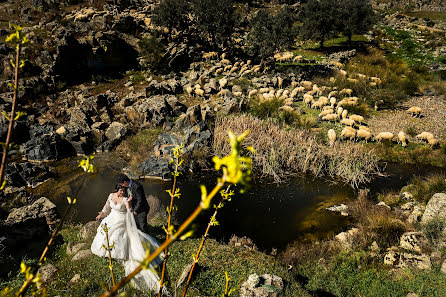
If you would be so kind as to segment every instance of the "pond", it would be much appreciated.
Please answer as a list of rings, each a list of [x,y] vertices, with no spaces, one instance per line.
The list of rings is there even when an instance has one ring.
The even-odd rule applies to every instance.
[[[250,189],[244,195],[237,192],[233,199],[219,212],[217,219],[221,224],[211,228],[210,236],[226,243],[232,235],[250,237],[261,250],[269,251],[273,248],[281,249],[293,241],[320,238],[327,238],[346,229],[350,219],[327,211],[327,207],[347,202],[355,198],[357,193],[347,185],[323,179],[303,175],[290,178],[285,182],[275,184],[266,179],[255,178]],[[77,168],[77,159],[66,159],[56,164],[57,177],[36,189],[36,194],[46,196],[56,204],[61,213],[66,208],[66,196],[76,197],[78,202],[70,217],[71,222],[84,223],[93,220],[102,207],[108,195],[113,189],[118,175],[126,164],[111,153],[104,153],[97,156],[94,162],[98,169],[97,173],[89,175],[84,179],[82,171]],[[191,176],[181,176],[178,182],[182,194],[180,199],[174,202],[178,206],[175,221],[182,222],[198,204],[200,199],[200,184],[205,184],[209,191],[215,184],[217,175],[212,170],[204,173]],[[386,168],[387,176],[378,178],[366,187],[371,189],[371,195],[376,197],[378,193],[390,190],[398,190],[409,182],[414,175],[426,175],[432,173],[438,173],[441,169],[393,164],[388,164]],[[158,198],[164,210],[170,200],[165,190],[170,189],[172,183],[159,180],[142,180],[146,195],[150,194]],[[208,211],[198,218],[196,236],[200,236],[212,212]]]

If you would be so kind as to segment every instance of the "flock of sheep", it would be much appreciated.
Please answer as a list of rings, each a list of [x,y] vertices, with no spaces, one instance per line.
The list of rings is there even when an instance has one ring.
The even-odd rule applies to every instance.
[[[340,90],[336,87],[320,86],[310,81],[292,81],[289,88],[283,88],[283,79],[278,76],[275,87],[266,87],[248,90],[247,94],[248,100],[257,97],[260,102],[276,99],[282,100],[285,104],[278,109],[285,111],[294,112],[293,104],[300,100],[309,108],[321,110],[318,116],[322,121],[337,122],[343,126],[339,138],[333,128],[329,130],[327,134],[330,146],[333,146],[338,138],[343,140],[363,140],[367,142],[373,140],[379,142],[386,140],[391,141],[395,140],[405,148],[408,141],[405,132],[401,131],[396,135],[390,132],[380,132],[373,135],[370,128],[364,124],[364,117],[357,114],[349,114],[349,108],[358,105],[359,98],[353,95],[352,89],[345,88]],[[210,71],[214,76],[224,75],[218,81],[219,89],[218,96],[225,95],[239,97],[244,95],[240,88],[232,91],[228,89],[230,77],[242,77],[247,74],[260,72],[261,65],[251,65],[251,61],[239,61],[232,64],[223,53],[218,64]],[[350,78],[345,70],[341,69],[338,72],[348,80],[354,82],[364,79],[369,85],[379,87],[382,83],[381,79],[377,77],[368,77],[362,74],[356,74],[356,78]],[[187,94],[205,97],[205,92],[202,87],[204,82],[202,75],[194,86],[190,85],[186,87]],[[439,142],[430,132],[424,132],[416,136],[417,140],[425,141],[432,147],[438,146]],[[300,60],[301,56],[294,57],[291,51],[274,55],[276,61]],[[421,108],[414,106],[406,111],[416,117],[421,117]],[[205,60],[218,59],[218,54],[213,52],[202,54]],[[336,80],[333,76],[329,81],[334,84]]]

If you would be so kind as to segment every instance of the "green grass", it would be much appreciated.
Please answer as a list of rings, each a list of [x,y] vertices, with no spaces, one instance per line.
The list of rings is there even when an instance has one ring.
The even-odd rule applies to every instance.
[[[432,175],[428,177],[424,178],[420,177],[415,177],[408,186],[404,187],[400,192],[404,192],[406,191],[412,193],[415,199],[418,201],[426,204],[433,195],[433,194],[441,192],[446,192],[446,176],[442,174]]]
[[[410,12],[404,13],[407,15],[412,17],[416,17],[420,18],[433,20],[442,21],[446,22],[446,12],[442,12],[424,11],[413,11],[415,12]]]

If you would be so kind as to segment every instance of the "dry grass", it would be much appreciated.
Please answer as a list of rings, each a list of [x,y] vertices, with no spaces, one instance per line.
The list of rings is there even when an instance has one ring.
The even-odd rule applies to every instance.
[[[216,155],[221,155],[228,153],[230,148],[227,142],[227,131],[232,130],[237,134],[249,129],[250,133],[244,143],[248,146],[253,146],[257,153],[252,156],[254,170],[261,174],[273,177],[276,181],[280,181],[285,175],[299,173],[310,173],[316,176],[328,176],[334,178],[338,178],[354,187],[370,181],[374,175],[379,174],[378,159],[374,154],[363,149],[361,145],[350,143],[343,143],[332,148],[328,148],[318,142],[317,137],[306,130],[298,129],[284,129],[279,125],[270,120],[262,120],[250,115],[239,115],[222,118],[216,119],[213,148]]]

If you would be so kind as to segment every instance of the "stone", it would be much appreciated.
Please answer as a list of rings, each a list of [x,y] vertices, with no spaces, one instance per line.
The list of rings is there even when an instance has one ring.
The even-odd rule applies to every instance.
[[[111,145],[115,145],[119,143],[125,136],[126,135],[128,130],[126,126],[126,125],[123,124],[118,122],[112,122],[106,131],[105,134],[108,140]]]
[[[417,205],[409,216],[407,220],[410,224],[414,224],[420,221],[423,215],[423,209],[419,206]]]
[[[446,274],[446,260],[442,263],[441,268],[441,272],[445,274]]]
[[[55,275],[57,274],[58,270],[54,265],[50,264],[46,264],[46,265],[39,268],[38,273],[42,274],[41,275],[41,279],[45,282],[48,282],[54,279]]]
[[[138,170],[144,178],[152,178],[157,177],[162,179],[167,180],[171,178],[171,163],[169,163],[169,158],[165,158],[160,156],[161,157],[150,157],[140,164],[138,166]]]
[[[399,262],[397,266],[398,268],[402,268],[415,267],[422,270],[431,270],[432,266],[430,259],[426,254],[416,255],[411,254],[407,253],[401,253],[400,256]]]
[[[390,210],[392,208],[388,205],[383,201],[382,201],[377,204],[375,205],[380,206],[381,206],[386,208]]]
[[[78,261],[84,259],[88,257],[93,254],[92,253],[91,250],[82,250],[80,251],[73,256],[72,261]]]
[[[67,132],[66,128],[63,126],[59,127],[56,131],[56,133],[62,136],[66,134]]]
[[[384,264],[386,265],[390,265],[395,266],[399,261],[399,254],[397,252],[393,251],[389,251],[385,254],[384,259]]]
[[[251,274],[248,278],[242,285],[240,289],[240,297],[274,297],[279,296],[279,293],[283,290],[284,286],[282,278],[278,276],[270,274],[265,274],[259,277],[255,274]]]
[[[344,204],[339,204],[341,205],[338,205],[326,208],[326,210],[334,212],[341,212],[346,211],[348,210],[348,206]]]
[[[409,251],[413,251],[418,253],[422,253],[424,249],[428,246],[428,242],[424,236],[421,232],[406,232],[401,236],[400,241],[400,247]]]
[[[442,253],[439,251],[435,251],[431,253],[430,258],[430,259],[433,264],[440,265],[442,262]]]
[[[400,194],[400,198],[404,200],[413,200],[413,194],[412,194],[409,192],[403,192]]]
[[[344,248],[348,250],[352,248],[355,237],[359,234],[359,229],[357,228],[353,228],[345,232],[342,232],[336,235],[335,238],[342,246]]]
[[[426,206],[426,208],[421,220],[421,223],[424,224],[434,219],[439,219],[446,220],[446,193],[435,193],[429,201]]]
[[[70,256],[74,255],[81,250],[87,247],[87,244],[82,242],[69,242],[67,245],[66,253]]]
[[[68,283],[68,285],[70,285],[75,284],[79,282],[81,278],[80,274],[75,274],[70,280]]]
[[[186,112],[186,114],[188,117],[190,125],[194,125],[202,120],[201,113],[201,109],[200,105],[194,105],[196,106],[189,107]]]
[[[94,236],[95,235],[100,224],[100,221],[91,221],[83,225],[79,232],[79,237],[82,239],[87,239]]]

